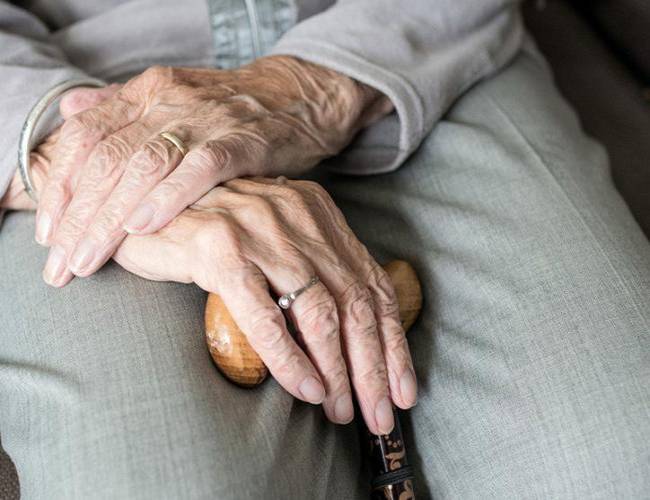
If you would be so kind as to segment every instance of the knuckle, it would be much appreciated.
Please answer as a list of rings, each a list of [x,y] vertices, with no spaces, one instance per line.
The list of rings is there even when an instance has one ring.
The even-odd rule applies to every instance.
[[[229,149],[219,140],[213,140],[205,143],[203,147],[197,148],[195,153],[196,157],[196,163],[198,167],[206,171],[211,172],[220,171],[226,168],[231,164],[232,158],[232,154]]]
[[[384,316],[399,315],[399,306],[395,290],[393,284],[388,275],[376,262],[370,276],[369,282],[376,297],[375,304],[378,309],[380,314]]]
[[[358,282],[352,282],[344,292],[342,301],[344,305],[345,316],[351,332],[356,336],[364,338],[374,336],[376,336],[377,324],[373,311],[371,295],[369,290]]]
[[[164,213],[172,213],[176,215],[186,208],[196,202],[201,193],[197,194],[194,192],[195,187],[190,180],[181,176],[175,178],[171,175],[160,182],[147,197],[160,210]],[[209,210],[210,218],[217,220],[219,219],[219,210]]]
[[[216,213],[212,213],[210,223],[202,226],[203,230],[198,232],[196,236],[196,246],[201,254],[207,256],[211,261],[215,262],[222,271],[241,272],[246,265],[242,261],[239,257],[242,253],[241,241],[235,226],[231,219],[226,214]]]
[[[394,353],[404,352],[404,351],[408,352],[408,345],[403,330],[395,328],[392,332],[392,334],[386,335],[383,342],[387,352]]]
[[[349,390],[349,377],[347,368],[343,362],[338,362],[335,367],[328,369],[327,377],[333,389],[333,392],[343,392]]]
[[[268,306],[263,306],[252,313],[249,322],[249,336],[252,340],[257,348],[263,349],[265,351],[281,351],[284,341],[284,332],[282,315],[272,307]]]
[[[85,146],[89,143],[99,141],[102,136],[102,130],[100,126],[101,121],[98,121],[93,110],[88,110],[76,114],[66,120],[62,126],[61,134],[71,140],[80,143],[81,146]]]
[[[385,364],[383,360],[380,360],[358,371],[352,375],[358,387],[378,387],[376,386],[386,387],[388,378]]]
[[[360,339],[375,339],[377,336],[377,325],[375,321],[368,318],[367,319],[356,321],[353,326],[350,327],[350,330],[354,337]]]
[[[85,92],[78,88],[73,88],[62,96],[60,104],[66,106],[73,109],[77,109],[85,105],[88,101],[87,97]]]
[[[164,168],[170,161],[170,153],[168,148],[159,141],[149,141],[143,145],[141,149],[131,158],[130,170],[138,177],[148,177],[152,176],[161,177]]]
[[[127,159],[131,156],[131,148],[125,140],[116,136],[112,136],[97,144],[91,155],[90,162],[89,175],[93,178],[102,179],[112,177],[123,163]]]
[[[183,199],[185,194],[187,191],[187,180],[181,179],[176,179],[172,175],[160,183],[152,196],[161,206],[178,204]]]
[[[324,293],[325,296],[310,303],[304,310],[301,315],[301,322],[303,326],[302,330],[307,330],[305,333],[309,339],[321,343],[328,343],[337,340],[339,336],[339,325],[335,302],[328,294]]]
[[[124,219],[123,214],[119,209],[112,208],[104,211],[100,218],[93,223],[89,230],[98,240],[103,240],[111,238],[122,232],[122,224]]]
[[[305,214],[309,214],[309,205],[303,192],[293,183],[286,183],[288,184],[278,185],[276,192],[276,196],[286,205],[292,210]]]
[[[317,204],[332,209],[336,207],[335,203],[326,189],[319,183],[309,180],[301,180],[296,183],[296,187],[300,189],[305,193],[305,197],[309,197],[311,199]]]
[[[295,374],[304,369],[304,363],[299,354],[292,350],[287,350],[277,354],[277,368],[274,370],[277,375],[282,376],[291,377],[292,374]]]
[[[137,81],[141,81],[147,87],[169,82],[173,80],[173,70],[171,67],[159,65],[155,65],[146,69],[140,76],[136,78]]]
[[[77,213],[71,213],[66,215],[65,219],[62,222],[56,234],[56,239],[61,243],[71,240],[82,234],[85,231],[86,227],[85,217],[81,214]]]
[[[255,195],[247,195],[245,203],[241,206],[246,210],[252,213],[255,217],[265,221],[265,223],[270,223],[277,218],[275,210],[271,202],[267,198],[262,195],[253,194]]]
[[[268,110],[257,97],[254,96],[249,93],[238,93],[230,96],[226,98],[225,102],[230,103],[237,108],[241,108],[250,113],[259,114],[269,114]]]

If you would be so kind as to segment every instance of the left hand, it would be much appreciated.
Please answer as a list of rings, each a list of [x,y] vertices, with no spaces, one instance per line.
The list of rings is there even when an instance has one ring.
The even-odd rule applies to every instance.
[[[52,172],[41,194],[37,215],[36,240],[51,247],[48,265],[57,267],[62,259],[76,276],[89,276],[108,260],[128,232],[144,234],[155,232],[217,184],[236,177],[255,175],[297,175],[345,147],[359,129],[391,110],[390,102],[378,92],[332,70],[287,56],[272,56],[259,59],[239,69],[227,70],[153,67],[128,82],[104,102],[73,116],[64,123],[53,159]],[[189,151],[184,158],[175,146],[160,136],[163,131],[171,132],[182,140]]]

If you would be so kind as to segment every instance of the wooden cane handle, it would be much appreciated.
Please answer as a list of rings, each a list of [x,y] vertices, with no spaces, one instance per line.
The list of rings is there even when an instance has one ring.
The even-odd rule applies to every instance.
[[[249,344],[244,334],[237,326],[220,297],[216,294],[210,292],[205,311],[206,339],[211,356],[219,369],[229,380],[243,387],[255,387],[265,380],[268,374],[268,370],[261,359]],[[394,286],[398,300],[400,317],[404,330],[407,331],[415,321],[421,309],[422,301],[421,289],[419,281],[412,266],[405,261],[395,260],[383,266]]]

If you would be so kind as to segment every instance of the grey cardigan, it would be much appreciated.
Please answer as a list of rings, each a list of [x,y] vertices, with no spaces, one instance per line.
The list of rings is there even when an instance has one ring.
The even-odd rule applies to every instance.
[[[64,80],[81,75],[92,75],[108,81],[124,80],[152,65],[215,66],[224,59],[220,44],[265,33],[254,25],[261,22],[258,14],[242,23],[229,22],[230,10],[249,13],[256,4],[271,11],[277,1],[282,9],[286,33],[279,39],[266,44],[266,53],[294,55],[335,69],[383,91],[393,102],[397,112],[365,130],[336,161],[336,168],[354,174],[386,172],[397,168],[419,144],[449,106],[465,89],[501,67],[518,51],[523,39],[523,30],[516,0],[338,0],[256,0],[77,0],[31,0],[21,7],[15,2],[0,1],[0,108],[0,196],[4,193],[16,168],[17,143],[22,122],[32,105],[47,89]],[[247,25],[248,32],[228,33]]]

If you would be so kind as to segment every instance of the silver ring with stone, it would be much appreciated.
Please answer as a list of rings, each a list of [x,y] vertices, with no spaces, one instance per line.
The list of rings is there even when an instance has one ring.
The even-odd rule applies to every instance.
[[[32,200],[36,202],[38,201],[37,193],[33,184],[30,172],[30,154],[34,145],[34,133],[37,124],[42,115],[57,98],[65,92],[73,88],[80,87],[93,87],[97,88],[106,86],[106,83],[101,80],[94,78],[79,78],[65,81],[49,89],[37,102],[30,111],[26,118],[22,128],[18,146],[18,167],[25,190]]]
[[[321,280],[316,276],[312,276],[307,284],[293,292],[286,294],[282,295],[277,301],[279,306],[283,309],[289,309],[292,304],[296,299],[300,295],[307,290],[318,283]]]

